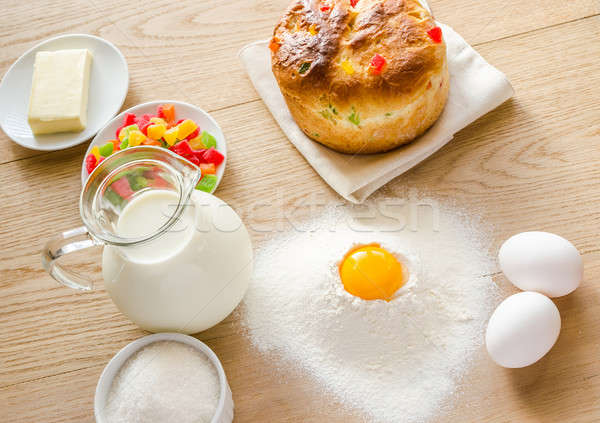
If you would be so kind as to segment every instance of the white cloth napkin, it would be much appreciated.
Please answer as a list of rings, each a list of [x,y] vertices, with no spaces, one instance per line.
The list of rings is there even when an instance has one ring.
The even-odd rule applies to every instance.
[[[514,90],[504,74],[489,64],[449,26],[438,23],[441,27],[446,44],[450,79],[450,89],[448,101],[442,114],[435,124],[423,135],[409,144],[387,153],[371,155],[350,155],[338,153],[308,138],[297,125],[289,111],[272,72],[268,41],[257,41],[242,48],[239,55],[254,86],[287,137],[325,181],[344,198],[354,203],[360,203],[380,187],[424,160],[450,141],[457,132],[512,97]]]

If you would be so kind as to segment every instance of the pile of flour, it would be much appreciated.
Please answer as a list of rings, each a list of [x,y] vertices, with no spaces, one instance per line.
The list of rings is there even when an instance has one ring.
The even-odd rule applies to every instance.
[[[498,300],[496,287],[489,276],[496,268],[488,252],[486,235],[464,214],[451,208],[439,206],[439,222],[436,228],[406,228],[400,231],[383,231],[377,222],[357,226],[349,212],[326,213],[305,225],[310,231],[292,230],[271,238],[259,245],[256,252],[254,278],[244,300],[242,311],[246,332],[255,347],[283,365],[294,366],[306,373],[328,393],[371,421],[392,422],[422,422],[434,417],[456,391],[474,353],[481,345],[485,323]],[[340,259],[353,245],[377,242],[400,258],[408,267],[410,279],[391,301],[366,301],[348,294],[342,287],[337,268]]]

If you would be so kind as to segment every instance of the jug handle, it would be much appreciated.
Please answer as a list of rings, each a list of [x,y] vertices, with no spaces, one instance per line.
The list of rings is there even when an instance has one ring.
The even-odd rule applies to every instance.
[[[46,243],[42,252],[42,264],[44,268],[55,280],[68,287],[80,290],[89,291],[93,289],[93,282],[89,279],[83,277],[65,268],[57,262],[59,258],[69,253],[96,246],[103,244],[93,239],[90,235],[86,227],[82,227],[84,226],[61,233],[62,234]]]

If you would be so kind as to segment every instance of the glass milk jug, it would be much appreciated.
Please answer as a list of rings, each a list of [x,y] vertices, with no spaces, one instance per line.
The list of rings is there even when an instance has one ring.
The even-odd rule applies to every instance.
[[[207,329],[224,319],[240,302],[247,288],[252,272],[252,248],[249,235],[239,216],[225,203],[216,197],[194,189],[201,175],[197,167],[180,156],[160,147],[140,146],[120,151],[103,160],[88,178],[80,196],[80,211],[84,226],[66,232],[47,243],[42,254],[42,262],[47,272],[60,283],[79,290],[90,290],[94,287],[90,279],[61,264],[58,259],[66,254],[99,245],[103,246],[102,259],[102,271],[105,288],[120,311],[142,328],[153,332],[168,331],[194,333]]]

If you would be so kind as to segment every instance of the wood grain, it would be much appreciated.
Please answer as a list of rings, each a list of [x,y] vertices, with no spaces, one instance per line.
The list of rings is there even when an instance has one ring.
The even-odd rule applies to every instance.
[[[461,131],[451,143],[421,165],[390,183],[382,190],[385,195],[403,197],[412,187],[443,201],[451,201],[481,216],[492,232],[492,249],[514,232],[531,229],[549,230],[567,237],[584,253],[585,281],[575,294],[557,300],[564,326],[557,345],[548,356],[530,368],[515,371],[498,368],[482,352],[451,412],[440,417],[439,422],[591,422],[600,420],[600,318],[600,290],[595,283],[600,276],[600,250],[598,243],[600,178],[600,74],[600,4],[596,1],[547,2],[491,1],[484,6],[464,0],[431,1],[437,18],[455,27],[488,60],[507,74],[517,90],[515,98]],[[217,194],[241,213],[256,241],[283,219],[280,210],[289,210],[312,194],[325,203],[341,201],[287,141],[245,77],[235,53],[246,42],[267,36],[287,1],[168,2],[159,0],[144,9],[117,2],[76,1],[20,2],[11,0],[6,3],[6,23],[0,31],[0,71],[5,71],[17,56],[41,39],[63,32],[89,32],[109,39],[123,50],[130,66],[131,84],[125,107],[159,98],[184,99],[212,111],[225,132],[229,148],[227,173]],[[58,285],[41,269],[39,253],[45,241],[58,232],[81,225],[77,204],[80,187],[79,172],[85,145],[57,152],[44,153],[21,149],[0,133],[0,202],[0,422],[77,422],[93,420],[93,395],[97,379],[107,361],[123,346],[145,334],[117,311],[98,280],[97,291],[81,294]],[[268,359],[259,355],[243,336],[237,312],[220,324],[199,335],[221,358],[234,393],[237,422],[361,421],[361,416],[353,414],[321,393],[319,387],[289,369],[276,369]],[[98,255],[86,254],[73,258],[87,272],[98,275]],[[508,293],[513,289],[499,274],[494,280]],[[256,199],[271,205],[257,209]]]

